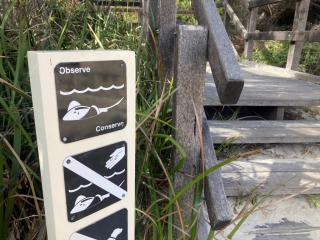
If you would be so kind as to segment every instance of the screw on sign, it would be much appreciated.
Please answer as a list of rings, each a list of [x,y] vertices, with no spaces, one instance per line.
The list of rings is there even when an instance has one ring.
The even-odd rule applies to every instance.
[[[68,221],[73,222],[102,209],[125,198],[127,194],[127,165],[126,142],[120,142],[111,145],[80,154],[72,156],[66,158],[63,164],[64,170],[66,199],[67,203]]]

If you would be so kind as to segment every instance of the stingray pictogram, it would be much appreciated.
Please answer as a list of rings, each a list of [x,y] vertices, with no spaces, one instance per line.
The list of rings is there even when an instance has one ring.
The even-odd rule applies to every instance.
[[[63,119],[63,121],[73,121],[91,118],[99,115],[102,113],[107,112],[109,109],[114,107],[120,104],[120,103],[124,98],[123,96],[118,102],[111,106],[103,108],[98,108],[97,106],[93,105],[91,107],[82,105],[78,102],[77,101],[73,101],[69,104],[67,112],[64,116]],[[90,110],[91,109],[95,109],[96,111],[93,115],[86,117],[86,116]]]

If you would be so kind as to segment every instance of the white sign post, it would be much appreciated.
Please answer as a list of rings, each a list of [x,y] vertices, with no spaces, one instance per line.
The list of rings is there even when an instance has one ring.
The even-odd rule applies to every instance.
[[[134,239],[135,211],[135,76],[135,56],[133,51],[63,51],[47,52],[28,52],[29,67],[41,171],[48,236],[49,240],[117,240]]]

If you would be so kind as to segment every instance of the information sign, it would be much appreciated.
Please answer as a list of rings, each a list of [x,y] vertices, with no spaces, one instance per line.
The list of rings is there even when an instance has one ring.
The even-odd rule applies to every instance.
[[[135,175],[135,56],[133,51],[66,51],[38,52],[28,52],[29,67],[38,146],[44,197],[47,230],[49,240],[59,240],[63,239],[76,240],[96,240],[100,239],[121,240],[133,239],[128,236],[134,236],[135,206],[134,187]]]
[[[122,61],[96,61],[92,62],[59,63],[54,70],[58,111],[60,138],[65,143],[72,142],[123,129],[126,125],[127,121],[126,74],[126,64]]]

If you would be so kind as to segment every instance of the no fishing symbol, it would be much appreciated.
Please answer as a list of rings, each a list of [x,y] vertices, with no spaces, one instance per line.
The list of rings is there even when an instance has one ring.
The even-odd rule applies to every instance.
[[[68,220],[73,222],[102,209],[125,198],[127,194],[127,147],[125,142],[121,142],[73,156],[67,157],[63,163],[64,170],[65,188],[66,195]]]

